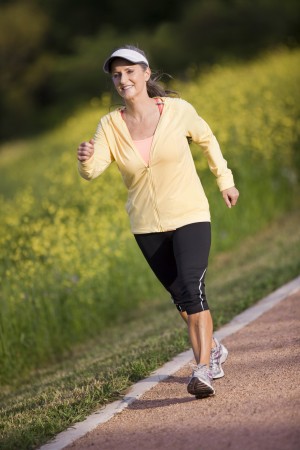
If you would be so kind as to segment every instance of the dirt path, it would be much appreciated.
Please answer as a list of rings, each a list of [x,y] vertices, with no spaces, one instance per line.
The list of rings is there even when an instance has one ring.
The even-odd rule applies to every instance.
[[[300,450],[300,345],[300,291],[277,305],[241,330],[222,341],[229,349],[229,358],[224,365],[225,377],[215,381],[216,396],[198,401],[186,392],[186,384],[191,369],[187,366],[153,388],[123,411],[85,436],[66,448],[74,450],[100,449],[105,450],[251,450]]]

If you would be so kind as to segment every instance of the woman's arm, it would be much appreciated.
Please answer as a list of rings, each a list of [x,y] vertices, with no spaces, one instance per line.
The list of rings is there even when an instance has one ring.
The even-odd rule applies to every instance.
[[[201,147],[208,162],[209,167],[213,174],[216,176],[218,185],[226,205],[230,208],[236,204],[239,196],[239,191],[235,188],[232,172],[227,166],[227,162],[224,158],[218,142],[208,124],[200,117],[195,109],[192,105],[188,104],[188,114],[187,114],[189,122],[189,136]]]
[[[90,180],[100,175],[114,160],[114,158],[112,154],[104,132],[100,121],[94,138],[88,141],[82,142],[79,146],[77,150],[78,168],[80,175],[87,180]]]

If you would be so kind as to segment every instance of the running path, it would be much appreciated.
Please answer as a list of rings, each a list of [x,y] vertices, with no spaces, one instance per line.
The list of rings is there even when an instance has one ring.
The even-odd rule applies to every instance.
[[[234,318],[230,323],[217,331],[216,335],[229,349],[230,354],[225,366],[226,377],[215,381],[216,396],[209,398],[198,400],[186,393],[186,386],[190,371],[188,364],[192,359],[192,350],[180,354],[148,377],[134,385],[123,399],[112,403],[90,415],[85,421],[76,424],[58,435],[39,450],[84,450],[88,449],[101,450],[217,450],[221,449],[242,450],[298,450],[300,439],[300,391],[299,387],[300,361],[299,343],[300,317],[300,276],[260,301],[255,305]]]
[[[299,387],[300,373],[299,331],[300,319],[300,290],[297,293],[288,297],[250,324],[223,340],[229,351],[229,358],[224,365],[225,377],[214,382],[217,394],[213,397],[197,400],[186,392],[187,379],[190,373],[190,367],[186,366],[147,392],[123,411],[82,438],[65,448],[71,450],[86,450],[90,449],[113,450],[198,450],[202,449],[217,450],[223,449],[238,450],[298,450],[300,441],[300,391]]]

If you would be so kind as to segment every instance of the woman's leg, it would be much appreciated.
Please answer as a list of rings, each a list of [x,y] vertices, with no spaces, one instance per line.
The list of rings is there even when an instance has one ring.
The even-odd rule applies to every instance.
[[[187,321],[191,343],[197,364],[201,363],[209,366],[212,343],[212,338],[213,324],[206,298],[205,289],[205,275],[207,270],[211,239],[210,226],[209,222],[195,223],[180,228],[175,231],[173,239],[173,245],[177,268],[179,282],[181,286],[181,301],[180,305],[187,315]],[[182,317],[185,318],[185,313]]]
[[[196,362],[196,364],[204,364],[210,367],[210,357],[212,345],[213,326],[210,312],[211,311],[207,310],[194,314],[188,316],[188,327],[189,335],[192,347]]]
[[[206,348],[206,339],[205,330],[212,330],[212,320],[209,312],[201,316],[193,317],[193,314],[188,320],[188,314],[184,309],[181,297],[182,295],[182,284],[191,281],[186,279],[186,270],[196,276],[196,300],[198,303],[199,291],[199,273],[204,265],[204,270],[206,270],[210,245],[210,223],[198,223],[183,227],[175,231],[155,233],[139,234],[134,236],[143,254],[151,268],[159,280],[170,293],[182,317],[188,326],[191,343],[195,356],[196,361],[200,360],[201,350],[200,331],[201,329],[202,343]],[[207,351],[202,347],[202,354],[207,361]],[[214,341],[211,339],[210,349],[214,347]],[[204,290],[204,278],[200,289]],[[208,309],[207,303],[204,297],[206,307]],[[185,262],[185,256],[189,258]],[[199,263],[201,267],[198,269]],[[205,292],[201,293],[204,296]]]
[[[188,326],[188,316],[186,311],[179,311],[179,313],[181,317],[187,325]],[[216,345],[214,338],[212,338],[211,345],[211,349],[213,349],[217,346]],[[210,313],[209,311],[209,315],[210,319],[207,319],[212,323],[208,326],[211,326],[212,333],[213,331],[213,327],[212,318]],[[192,339],[191,335],[190,338],[191,339]],[[201,349],[198,350],[201,351]],[[198,351],[197,353],[199,353]]]
[[[180,300],[180,288],[177,276],[177,268],[173,250],[173,237],[174,231],[170,231],[168,232],[161,232],[141,234],[136,234],[135,238],[138,245],[150,267],[160,282],[170,294],[175,304]]]
[[[211,355],[209,351],[203,349],[208,347],[206,343],[207,339],[205,332],[206,329],[212,336],[212,320],[209,312],[199,316],[200,320],[190,317],[190,325],[188,325],[188,315],[184,308],[182,301],[182,279],[178,276],[177,263],[174,252],[174,235],[177,231],[143,234],[135,235],[136,240],[142,252],[151,268],[159,280],[170,293],[176,306],[189,329],[189,334],[196,360],[202,357],[201,361],[208,359],[207,353],[210,354],[210,365],[216,369],[213,374],[214,378],[219,378],[225,374],[222,370],[219,355],[219,347],[216,347],[214,339],[211,340],[210,350],[211,348]],[[205,232],[208,238],[204,239],[205,243],[204,250],[197,246],[196,258],[196,267],[199,261],[199,254],[205,254],[205,247],[208,259],[209,245],[207,249],[208,240],[210,245],[210,224],[198,224]],[[190,254],[189,246],[194,247],[194,242],[195,234],[193,230],[196,224],[192,224],[192,229],[191,240],[188,235],[186,243],[187,245],[188,254]],[[181,239],[185,248],[185,230]],[[189,257],[188,265],[192,261],[192,272],[194,271],[193,267],[195,264]],[[197,289],[199,297],[199,281],[197,278]],[[200,335],[202,335],[202,353],[201,350],[201,342]],[[204,290],[204,280],[203,280],[201,289]],[[202,304],[205,299],[202,291]],[[199,241],[197,234],[196,241]],[[180,231],[179,235],[183,234]],[[205,264],[207,266],[207,259]]]
[[[224,377],[224,371],[222,365],[226,360],[228,356],[228,349],[214,337],[212,339],[210,357],[210,363],[209,363],[212,374],[212,379],[218,379]],[[196,352],[197,356],[200,353],[201,356],[201,350],[200,345],[196,339],[190,334],[190,340],[194,339],[195,345],[198,345]],[[178,311],[180,315],[186,324],[188,325],[188,317],[186,311],[182,312]],[[212,319],[210,313],[211,328],[213,332]],[[196,361],[198,359],[195,357]],[[202,363],[202,360],[199,362]],[[208,323],[208,327],[210,326]],[[192,317],[194,316],[189,316]]]

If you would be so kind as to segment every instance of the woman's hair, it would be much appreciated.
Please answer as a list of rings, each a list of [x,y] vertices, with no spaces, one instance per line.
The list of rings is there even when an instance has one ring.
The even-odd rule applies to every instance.
[[[154,97],[171,97],[178,96],[178,92],[170,90],[164,88],[159,82],[165,75],[169,78],[173,78],[168,74],[164,73],[152,72],[151,76],[147,82],[147,90],[149,97],[153,98]],[[141,54],[147,59],[145,52],[137,47],[132,45],[125,45],[114,49],[117,50],[124,49],[133,50]],[[138,63],[145,71],[147,67],[145,63]]]

